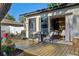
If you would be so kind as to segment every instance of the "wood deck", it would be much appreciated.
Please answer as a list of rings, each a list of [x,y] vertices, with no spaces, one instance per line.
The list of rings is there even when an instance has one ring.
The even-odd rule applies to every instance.
[[[78,50],[75,51],[75,54],[73,48],[71,45],[63,44],[46,44],[38,43],[31,41],[27,40],[23,40],[21,41],[17,41],[17,44],[19,44],[20,49],[24,50],[23,56],[24,55],[25,56],[29,55],[30,56],[64,56],[75,55],[79,55]]]

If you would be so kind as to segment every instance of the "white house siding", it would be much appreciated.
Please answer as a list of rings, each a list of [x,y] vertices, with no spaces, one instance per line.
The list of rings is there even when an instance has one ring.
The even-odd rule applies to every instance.
[[[6,31],[6,32],[10,32],[10,30],[9,26],[5,25],[1,25],[1,36],[2,38],[2,34]]]
[[[66,15],[65,20],[65,33],[66,31],[65,36],[65,41],[72,41],[73,37],[72,39],[73,36],[72,34],[73,28],[73,21],[72,23],[74,15]]]
[[[9,26],[5,25],[1,25],[1,31],[11,32],[10,31],[10,30]]]
[[[20,34],[23,29],[24,31],[24,27],[19,27],[13,26],[9,26],[10,28],[10,33],[16,34],[19,33]]]
[[[79,37],[79,11],[78,13],[79,9],[78,8],[78,11],[75,11],[74,16],[75,16],[74,19],[76,20],[73,20],[73,36],[75,37]]]
[[[28,17],[26,17],[26,28],[27,28],[26,30],[26,37],[28,37],[29,38],[29,32],[28,31],[30,30],[28,29],[28,20],[29,18],[34,18],[35,17],[36,18],[36,32],[39,32],[40,31],[40,23],[39,23],[40,21],[39,21],[42,14],[48,14],[49,17],[48,20],[50,20],[50,16],[52,16],[52,17],[61,16],[65,15],[65,20],[66,22],[65,23],[66,23],[66,34],[65,34],[65,41],[72,41],[73,38],[72,38],[73,37],[73,32],[74,32],[73,27],[74,25],[73,25],[73,20],[76,20],[74,19],[75,16],[74,16],[76,14],[75,11],[77,11],[78,12],[79,9],[79,5],[78,6],[72,6],[73,7],[63,8],[63,9],[54,10],[50,12],[42,13],[42,14],[34,15],[34,16],[28,16]],[[50,34],[50,27],[49,28],[48,30]],[[71,26],[71,28],[69,26]],[[71,38],[69,36],[71,36]],[[50,22],[50,21],[47,21]],[[47,25],[50,26],[50,25]],[[68,14],[70,14],[68,15]],[[69,34],[69,33],[71,33]],[[72,13],[72,14],[71,13]],[[78,19],[78,18],[77,18]],[[69,23],[70,23],[70,24]],[[71,25],[72,25],[72,26]],[[70,32],[69,32],[70,31]],[[68,32],[69,32],[69,33]]]
[[[24,28],[23,26],[17,26],[19,27],[8,25],[1,25],[1,31],[4,32],[13,33],[13,34],[22,33],[20,32],[25,29]],[[18,33],[16,33],[16,32],[17,32]]]

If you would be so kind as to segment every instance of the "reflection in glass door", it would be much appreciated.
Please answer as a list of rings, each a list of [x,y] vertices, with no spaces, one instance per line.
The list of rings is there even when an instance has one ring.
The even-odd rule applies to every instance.
[[[36,31],[36,18],[33,18],[29,19],[29,38],[33,38],[33,37],[32,33]]]

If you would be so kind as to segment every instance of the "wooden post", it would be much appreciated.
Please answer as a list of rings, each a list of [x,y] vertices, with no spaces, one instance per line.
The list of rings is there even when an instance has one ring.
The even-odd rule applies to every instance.
[[[51,16],[48,16],[48,31],[50,35],[50,22]]]

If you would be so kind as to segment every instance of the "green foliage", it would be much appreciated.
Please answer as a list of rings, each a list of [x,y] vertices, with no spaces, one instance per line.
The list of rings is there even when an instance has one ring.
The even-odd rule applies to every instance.
[[[21,23],[24,23],[25,19],[25,17],[24,16],[20,16],[19,19]]]
[[[60,6],[60,3],[49,3],[48,6],[49,9],[56,8]]]
[[[6,19],[15,21],[14,17],[8,14],[5,16]]]

